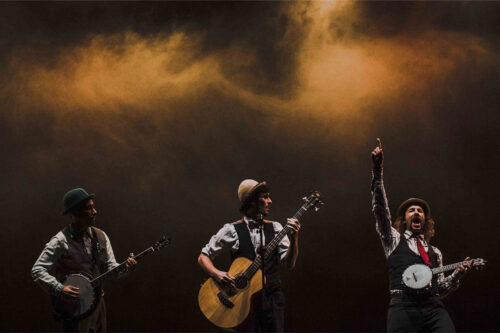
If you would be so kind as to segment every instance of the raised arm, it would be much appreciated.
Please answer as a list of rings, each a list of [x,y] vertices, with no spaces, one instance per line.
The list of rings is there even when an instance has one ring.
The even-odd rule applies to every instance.
[[[371,154],[373,163],[371,189],[372,199],[372,210],[374,214],[376,223],[376,229],[381,239],[386,257],[388,257],[399,241],[400,235],[391,225],[391,217],[387,198],[383,182],[383,162],[384,158],[381,141],[378,137],[377,140],[378,144]]]

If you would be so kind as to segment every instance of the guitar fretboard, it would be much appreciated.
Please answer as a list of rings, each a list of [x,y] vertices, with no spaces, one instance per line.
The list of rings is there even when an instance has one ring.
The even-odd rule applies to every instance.
[[[281,241],[288,233],[291,229],[287,224],[283,228],[273,239],[265,248],[265,252],[264,254],[265,258],[268,258],[279,244]],[[258,254],[256,258],[243,274],[248,280],[254,275],[261,266],[262,262],[262,258]],[[307,211],[306,204],[305,204],[296,212],[293,218],[299,220],[303,215]]]

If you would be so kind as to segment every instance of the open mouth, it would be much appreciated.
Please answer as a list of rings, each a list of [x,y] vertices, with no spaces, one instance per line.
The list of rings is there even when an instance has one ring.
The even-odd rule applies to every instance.
[[[413,229],[420,229],[422,226],[422,221],[419,219],[414,219],[411,221],[411,225]]]

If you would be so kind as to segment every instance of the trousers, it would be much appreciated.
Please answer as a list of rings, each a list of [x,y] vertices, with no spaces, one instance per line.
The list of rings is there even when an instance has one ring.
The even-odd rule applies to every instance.
[[[106,309],[103,297],[102,296],[99,303],[93,312],[87,317],[80,320],[67,320],[63,321],[63,332],[106,332]]]
[[[256,294],[252,301],[252,309],[246,320],[236,328],[236,332],[284,332],[284,313],[285,299],[283,291],[280,288],[271,292],[265,291],[261,291],[260,293]]]
[[[399,332],[409,333],[426,332],[455,333],[455,328],[451,319],[442,302],[437,296],[421,295],[408,295],[404,293],[403,294],[392,296],[388,312],[387,325],[388,332],[392,333]]]

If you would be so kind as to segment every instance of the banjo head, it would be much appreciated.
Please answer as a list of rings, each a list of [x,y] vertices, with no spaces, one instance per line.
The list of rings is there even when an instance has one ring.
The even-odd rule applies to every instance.
[[[90,279],[84,275],[80,274],[70,274],[64,282],[64,286],[71,285],[79,288],[80,299],[73,301],[69,301],[61,297],[59,297],[56,311],[61,314],[65,318],[83,318],[90,314],[94,306],[98,300],[97,292],[93,285],[90,283]]]
[[[430,283],[432,279],[432,272],[430,268],[426,265],[422,264],[415,264],[410,266],[403,272],[402,279],[404,284],[408,287],[412,289],[421,289],[427,287]]]

